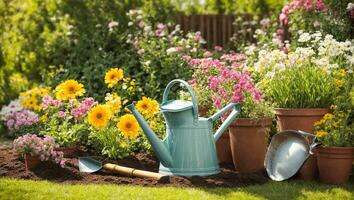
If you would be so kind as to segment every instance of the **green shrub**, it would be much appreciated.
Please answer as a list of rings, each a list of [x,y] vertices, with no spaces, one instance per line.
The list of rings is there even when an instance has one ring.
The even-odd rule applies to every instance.
[[[299,67],[293,67],[285,69],[275,74],[273,78],[266,87],[266,94],[275,105],[276,106],[282,108],[328,108],[333,102],[335,87],[335,82],[331,75],[324,70],[315,66],[301,66]]]

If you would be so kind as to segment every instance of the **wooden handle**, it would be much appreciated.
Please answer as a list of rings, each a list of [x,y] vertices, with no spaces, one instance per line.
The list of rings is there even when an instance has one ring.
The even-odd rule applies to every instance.
[[[163,177],[166,177],[163,175],[158,173],[141,170],[138,170],[133,168],[125,167],[109,163],[103,165],[103,168],[107,170],[114,171],[120,174],[128,176],[133,176],[145,178],[154,178],[159,180]]]

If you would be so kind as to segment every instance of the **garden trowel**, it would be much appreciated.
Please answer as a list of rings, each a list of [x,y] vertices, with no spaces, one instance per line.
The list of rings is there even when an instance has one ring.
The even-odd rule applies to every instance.
[[[146,178],[152,178],[160,180],[161,179],[168,179],[168,176],[163,175],[158,173],[141,170],[136,169],[122,166],[114,164],[108,163],[102,165],[102,162],[96,160],[90,157],[79,157],[79,171],[81,172],[92,173],[98,171],[103,168],[107,170],[116,172],[122,175],[128,176],[132,176]]]

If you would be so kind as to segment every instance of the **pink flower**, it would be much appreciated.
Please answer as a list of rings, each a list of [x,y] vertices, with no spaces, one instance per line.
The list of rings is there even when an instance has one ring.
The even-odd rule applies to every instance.
[[[220,46],[215,46],[214,49],[216,51],[222,51],[224,49]]]
[[[54,161],[58,163],[63,167],[64,167],[65,159],[64,161],[62,152],[58,152],[53,150],[58,146],[55,142],[53,137],[46,136],[43,138],[37,136],[32,134],[26,134],[14,140],[13,145],[15,151],[19,154],[23,156],[25,154],[30,154],[33,156],[37,156],[39,157],[41,161],[45,161],[49,160]]]
[[[63,103],[61,101],[53,99],[51,96],[44,96],[42,99],[42,105],[44,108],[45,109],[49,107],[50,106],[59,107],[63,105]]]
[[[317,0],[316,5],[315,5],[317,10],[322,11],[326,11],[327,9],[326,5],[325,4],[322,0]]]
[[[65,118],[66,114],[64,111],[60,111],[59,110],[58,115],[60,118]]]
[[[90,109],[92,107],[98,103],[94,99],[90,97],[91,98],[86,98],[75,108],[71,110],[71,115],[73,116],[78,120],[80,120]]]
[[[287,25],[288,23],[288,16],[286,14],[282,13],[281,13],[279,17],[279,21],[284,25]]]
[[[287,5],[282,8],[282,14],[283,12],[286,16],[289,12],[289,6]]]

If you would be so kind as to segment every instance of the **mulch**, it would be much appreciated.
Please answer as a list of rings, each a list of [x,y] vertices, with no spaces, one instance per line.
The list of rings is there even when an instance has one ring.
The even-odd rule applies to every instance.
[[[203,177],[198,176],[188,177],[184,177],[170,176],[169,178],[158,181],[150,178],[142,178],[122,176],[118,174],[103,170],[91,174],[79,172],[78,167],[78,161],[77,157],[67,159],[66,167],[62,168],[55,164],[50,162],[43,162],[34,171],[26,171],[24,161],[20,160],[15,152],[10,149],[0,149],[0,177],[9,177],[21,179],[36,180],[48,180],[61,183],[76,184],[84,184],[97,183],[110,184],[129,185],[152,186],[165,186],[188,187],[192,186],[201,187],[239,187],[258,184],[264,184],[269,180],[265,172],[254,173],[250,174],[240,174],[235,171],[232,164],[225,164],[221,165],[221,173],[215,175]],[[121,160],[105,160],[101,157],[94,157],[97,159],[107,162],[118,164],[124,166],[151,171],[158,172],[159,162],[153,155],[146,153],[138,153]],[[91,155],[93,154],[82,150],[78,152],[78,156],[84,156]]]

